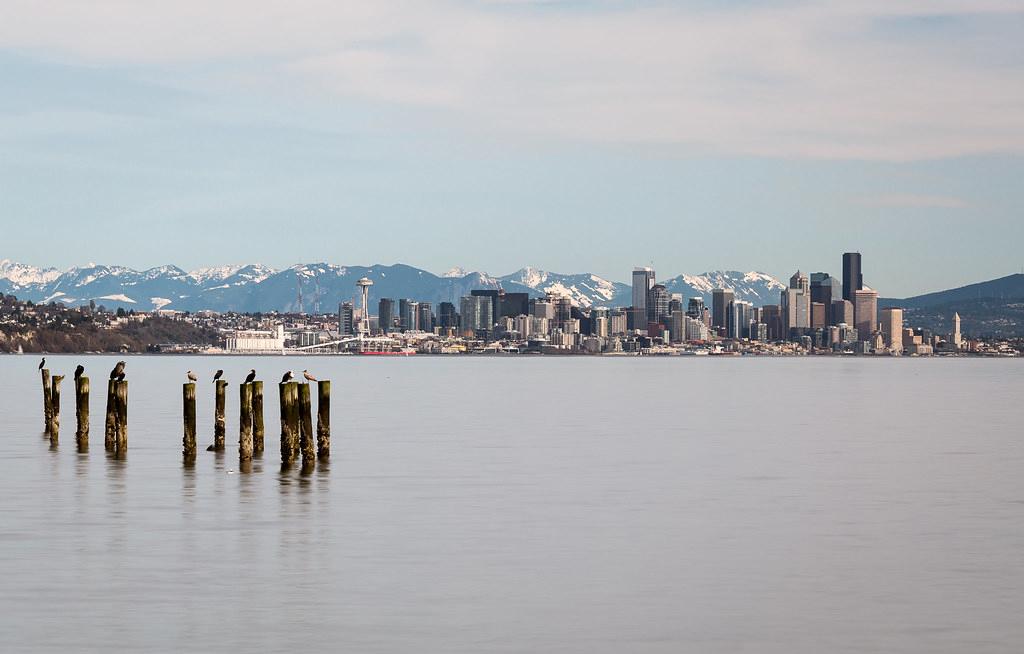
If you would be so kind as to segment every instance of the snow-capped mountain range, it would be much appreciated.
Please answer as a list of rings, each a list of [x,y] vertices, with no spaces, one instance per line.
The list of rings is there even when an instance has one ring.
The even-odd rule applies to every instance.
[[[110,308],[198,310],[253,312],[335,312],[339,302],[356,298],[355,280],[365,276],[374,281],[370,294],[371,305],[382,297],[407,298],[434,303],[457,301],[473,289],[501,287],[508,292],[525,292],[536,298],[548,293],[568,295],[577,306],[628,306],[631,302],[631,286],[587,273],[561,274],[528,267],[500,277],[456,268],[439,275],[403,264],[363,266],[344,266],[326,263],[300,264],[279,271],[259,264],[205,268],[188,272],[170,265],[140,271],[125,267],[90,264],[65,270],[30,266],[0,259],[0,292],[38,303],[56,301],[76,306],[92,301]],[[661,281],[671,293],[681,293],[684,298],[701,297],[710,304],[712,288],[732,288],[738,297],[759,305],[777,303],[783,284],[773,276],[758,272],[717,271],[696,275],[680,275]]]

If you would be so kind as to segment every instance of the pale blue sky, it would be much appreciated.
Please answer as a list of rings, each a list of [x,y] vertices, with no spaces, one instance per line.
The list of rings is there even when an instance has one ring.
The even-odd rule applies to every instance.
[[[187,268],[258,261],[275,266],[318,260],[352,264],[403,262],[441,272],[454,265],[501,275],[527,265],[563,272],[588,271],[625,282],[633,265],[653,263],[661,276],[717,269],[757,269],[787,277],[794,269],[840,271],[840,253],[854,248],[864,253],[865,280],[887,296],[909,295],[1018,272],[1024,264],[1024,3],[999,1],[861,2],[847,8],[808,3],[429,2],[353,3],[302,0],[285,3],[97,2],[4,2],[0,10],[0,258],[64,267],[93,261],[143,267],[171,263]]]

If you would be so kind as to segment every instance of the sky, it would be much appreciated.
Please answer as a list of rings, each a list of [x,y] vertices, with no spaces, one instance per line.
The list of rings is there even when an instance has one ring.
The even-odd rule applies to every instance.
[[[804,2],[481,1],[347,2],[340,0],[238,1],[0,0],[0,258],[58,268],[95,262],[143,268],[170,263],[184,268],[257,262],[277,267],[316,261],[355,265],[402,262],[440,273],[454,266],[501,275],[528,265],[561,273],[589,272],[627,283],[632,266],[653,265],[661,277],[719,269],[760,270],[786,279],[794,270],[840,272],[842,251],[863,252],[865,282],[889,297],[907,296],[1021,272],[1024,261],[1024,0]]]

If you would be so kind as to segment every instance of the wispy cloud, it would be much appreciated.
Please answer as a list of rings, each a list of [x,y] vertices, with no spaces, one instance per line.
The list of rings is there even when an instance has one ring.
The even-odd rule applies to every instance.
[[[185,68],[184,84],[195,80],[197,64],[235,62],[240,77],[262,79],[268,91],[298,82],[304,92],[429,110],[430,119],[504,135],[626,144],[674,144],[684,151],[782,157],[906,160],[990,153],[1024,153],[1024,7],[1017,1],[981,0],[833,3],[788,2],[720,8],[711,3],[401,2],[376,3],[299,0],[288,2],[201,2],[149,3],[108,0],[39,3],[17,0],[7,2],[0,21],[0,46],[81,62],[132,67],[171,79]]]

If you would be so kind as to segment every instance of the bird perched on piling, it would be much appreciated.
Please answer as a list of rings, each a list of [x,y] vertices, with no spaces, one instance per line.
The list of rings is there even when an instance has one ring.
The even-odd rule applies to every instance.
[[[190,370],[188,370],[186,374],[189,381],[192,382],[196,382],[198,379],[196,375]]]
[[[251,369],[250,372],[245,379],[245,383],[250,383],[254,381],[256,377],[256,373],[255,369]]]
[[[110,374],[110,379],[114,379],[123,380],[124,376],[124,370],[126,365],[126,361],[119,361],[112,370]]]
[[[281,383],[287,383],[291,381],[292,380],[294,376],[293,371],[287,371],[282,378]]]
[[[218,381],[223,375],[224,370],[217,370],[213,378],[214,382]]]
[[[83,365],[79,364],[76,368],[74,374],[74,378],[76,381],[81,378],[85,370]]]
[[[125,380],[125,372],[122,371],[117,375],[116,380],[120,382]]]
[[[317,382],[318,380],[306,370],[303,370],[303,376],[307,382]]]
[[[46,359],[45,360],[45,357],[41,359],[41,360],[38,367],[38,370],[42,370],[44,368]]]

